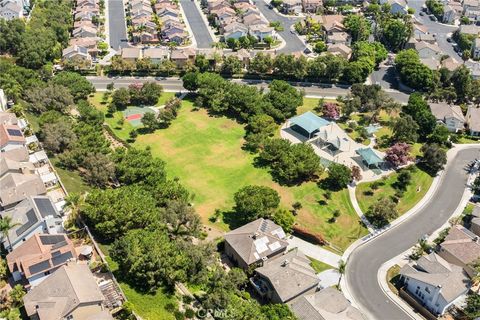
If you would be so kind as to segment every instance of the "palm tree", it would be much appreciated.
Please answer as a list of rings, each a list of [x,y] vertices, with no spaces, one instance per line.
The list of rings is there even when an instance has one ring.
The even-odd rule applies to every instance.
[[[11,246],[11,244],[10,239],[8,233],[8,231],[15,227],[20,225],[20,223],[16,223],[12,222],[12,218],[8,216],[6,216],[1,219],[0,220],[0,232],[4,238],[6,235],[9,246],[10,248]]]
[[[66,208],[70,209],[69,217],[68,222],[74,224],[78,217],[80,207],[83,202],[84,198],[83,196],[77,193],[70,193],[65,199],[66,204],[65,205]]]
[[[342,260],[340,260],[338,264],[338,271],[340,275],[338,282],[337,287],[340,287],[340,284],[342,276],[345,274],[346,264],[347,263]]]

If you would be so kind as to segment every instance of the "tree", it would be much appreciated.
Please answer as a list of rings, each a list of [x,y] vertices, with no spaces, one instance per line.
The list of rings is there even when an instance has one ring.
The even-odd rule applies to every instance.
[[[210,68],[210,63],[206,56],[202,54],[200,54],[195,57],[195,65],[201,73],[208,71]]]
[[[194,208],[184,201],[172,200],[167,202],[166,208],[162,209],[160,214],[162,218],[162,221],[165,221],[169,234],[174,238],[180,237],[187,238],[194,236],[198,236],[200,232],[201,226],[201,221],[199,215],[195,212]]]
[[[273,63],[272,59],[270,55],[260,52],[255,55],[255,56],[251,61],[248,68],[249,72],[257,74],[265,74],[270,73],[273,67]]]
[[[473,193],[476,195],[480,195],[480,176],[476,177],[476,178],[472,184],[471,188]]]
[[[361,60],[349,62],[349,63],[345,65],[342,76],[343,81],[350,83],[361,83],[365,82],[368,76],[373,70],[374,66],[374,62],[370,60],[366,59],[361,59]]]
[[[328,177],[324,180],[328,187],[334,190],[339,190],[347,187],[350,182],[352,178],[352,174],[351,169],[344,165],[335,163],[332,163],[328,168]]]
[[[402,108],[403,112],[411,116],[417,123],[419,127],[418,132],[420,138],[425,139],[428,135],[432,133],[436,125],[436,120],[431,112],[427,102],[425,100],[421,94],[417,93],[412,93],[409,98],[408,104]]]
[[[155,105],[158,101],[163,90],[162,86],[154,82],[146,82],[142,84],[134,84],[129,86],[130,98],[132,104],[137,105]]]
[[[455,89],[456,94],[458,99],[461,103],[467,102],[473,90],[473,79],[470,70],[464,65],[462,65],[454,71],[450,79],[451,79],[452,85]],[[471,48],[469,46],[469,51]]]
[[[423,157],[422,155],[421,163],[431,175],[437,175],[438,171],[442,170],[444,166],[447,162],[446,151],[440,147],[436,144],[424,144],[420,150],[423,152]]]
[[[442,17],[444,13],[443,4],[440,2],[436,0],[427,0],[425,3],[429,11],[438,18],[440,18]]]
[[[353,45],[352,60],[359,60],[362,58],[366,58],[372,61],[377,66],[388,57],[388,52],[386,48],[379,42],[358,41]]]
[[[448,145],[450,134],[450,132],[446,126],[442,125],[436,125],[434,130],[433,131],[428,137],[429,144],[430,143],[435,143],[439,145],[446,146]]]
[[[370,207],[365,215],[372,225],[378,228],[383,227],[389,223],[389,221],[397,217],[398,213],[395,202],[389,198],[385,197],[376,202]]]
[[[340,260],[338,264],[338,271],[340,275],[337,285],[339,288],[342,276],[345,274],[346,268],[346,262],[342,260]]]
[[[280,201],[280,196],[273,188],[262,186],[249,185],[251,186],[246,186],[237,191],[234,196],[235,206],[235,210],[242,220],[246,222],[249,222],[261,217],[271,217],[278,208]]]
[[[115,90],[112,95],[111,103],[115,108],[117,110],[121,110],[125,109],[129,104],[130,106],[130,93],[128,89],[126,88],[120,88],[116,90]]]
[[[83,76],[75,72],[64,71],[57,74],[53,77],[53,83],[58,85],[62,85],[68,88],[75,101],[82,99],[86,99],[91,94],[95,92],[94,86]]]
[[[395,167],[396,167],[407,164],[410,159],[410,151],[411,147],[407,143],[401,142],[399,142],[390,147],[386,152],[385,160],[389,162]]]
[[[468,294],[466,301],[466,305],[463,310],[467,314],[469,318],[474,319],[478,318],[480,315],[480,295],[477,293],[473,293],[469,295]]]
[[[6,237],[8,242],[9,247],[11,247],[11,243],[10,238],[8,232],[15,227],[21,225],[18,223],[13,222],[11,217],[9,216],[4,216],[4,217],[0,219],[0,232],[2,235],[2,237]]]
[[[45,87],[36,87],[32,88],[24,93],[25,99],[28,104],[28,108],[32,111],[36,113],[41,113],[49,110],[53,110],[58,111],[62,113],[68,113],[71,107],[74,103],[73,98],[69,91],[66,87],[60,85],[54,84],[49,84]]]
[[[383,20],[381,24],[381,38],[383,43],[389,48],[393,51],[396,52],[403,48],[404,45],[410,37],[412,28],[411,22],[407,22],[399,18],[388,18]]]
[[[197,90],[198,88],[198,73],[196,72],[187,72],[182,78],[183,86],[185,89],[192,92]]]
[[[114,165],[110,159],[104,154],[98,152],[96,153],[89,153],[86,157],[82,164],[82,168],[85,170],[82,173],[85,179],[90,185],[102,188],[107,186],[110,181],[114,175],[115,170]]]
[[[396,142],[415,143],[418,138],[417,132],[419,128],[418,124],[416,123],[410,115],[405,115],[400,117],[393,121],[392,129],[393,133],[393,138]]]
[[[355,165],[351,167],[352,176],[352,180],[356,181],[360,181],[362,179],[361,170],[359,166],[358,166]]]
[[[313,47],[313,51],[318,54],[319,54],[323,52],[327,51],[327,47],[324,41],[316,41]]]
[[[128,186],[115,189],[95,190],[88,195],[85,200],[85,204],[80,208],[80,212],[90,226],[91,226],[106,240],[113,240],[120,237],[130,230],[135,229],[142,229],[154,225],[160,221],[155,199],[146,191],[138,186]]]
[[[172,288],[177,281],[183,282],[187,280],[187,276],[185,268],[189,263],[188,258],[183,251],[178,250],[178,245],[174,242],[170,240],[165,231],[161,230],[152,230],[138,229],[127,232],[125,236],[116,241],[113,245],[110,253],[113,260],[118,263],[120,273],[133,284],[148,292],[155,292],[161,285],[166,285]]]
[[[344,18],[343,23],[347,31],[352,37],[352,42],[363,41],[367,40],[371,32],[371,25],[369,21],[364,17],[359,15],[354,14],[350,14]]]
[[[21,306],[23,303],[23,297],[24,297],[26,293],[22,285],[20,284],[16,284],[12,289],[9,294],[9,296],[12,301],[12,305],[15,307]]]
[[[395,183],[394,187],[402,191],[405,191],[407,187],[411,182],[412,177],[410,171],[408,170],[403,170],[400,170],[397,177],[397,181]]]
[[[46,150],[53,153],[60,153],[67,149],[74,144],[77,138],[73,130],[72,123],[66,119],[59,119],[58,121],[52,122],[48,122],[42,125],[41,126],[41,132],[40,136],[42,140],[43,145]]]
[[[142,116],[141,120],[142,124],[149,132],[153,132],[158,126],[158,122],[155,113],[151,112],[147,112]]]
[[[295,115],[297,108],[303,104],[303,97],[302,93],[286,82],[281,80],[273,80],[269,85],[269,91],[265,96],[267,100],[271,103],[275,110],[272,110],[271,114],[268,114],[278,121],[282,121]]]
[[[337,104],[335,103],[328,102],[323,104],[322,112],[324,117],[332,119],[338,119],[340,115],[339,108]]]
[[[268,46],[268,48],[271,48],[271,45],[274,43],[274,39],[270,36],[265,36],[263,40]]]
[[[240,73],[242,69],[242,63],[237,57],[233,56],[227,56],[224,60],[221,67],[221,73],[227,74],[230,75]]]
[[[295,219],[293,215],[290,211],[283,208],[278,208],[280,209],[276,210],[272,217],[271,217],[274,222],[278,225],[282,227],[285,232],[291,232],[295,221]]]

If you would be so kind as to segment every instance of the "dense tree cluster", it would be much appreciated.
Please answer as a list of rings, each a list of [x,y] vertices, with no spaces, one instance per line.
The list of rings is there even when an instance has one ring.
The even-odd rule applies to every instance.
[[[23,21],[15,19],[8,21],[2,19],[0,22],[0,53],[8,53],[18,57],[17,63],[28,68],[38,69],[55,59],[60,58],[62,50],[66,46],[70,36],[70,29],[73,23],[72,13],[71,15],[72,2],[68,0],[53,0],[51,1],[42,1],[35,3],[35,8],[32,13],[28,25],[25,25]]]
[[[313,149],[311,145],[302,143],[298,144],[293,144],[287,140],[283,139],[271,139],[266,141],[263,149],[259,155],[259,159],[261,162],[269,165],[271,169],[271,173],[276,180],[282,183],[289,184],[293,184],[314,179],[321,169],[320,161]]]
[[[157,104],[161,94],[163,90],[162,86],[154,82],[147,82],[143,83],[136,83],[132,84],[127,88],[120,88],[114,91],[112,95],[112,99],[109,107],[109,111],[112,112],[125,109],[128,105],[137,105],[135,106],[145,105],[149,106]]]
[[[443,169],[447,161],[446,151],[436,144],[426,144],[422,146],[421,150],[423,154],[421,161],[421,165],[426,169],[426,171],[435,176],[439,171]]]
[[[413,49],[409,49],[403,51],[398,54],[395,60],[396,67],[400,75],[402,81],[407,85],[414,89],[425,91],[432,91],[435,87],[438,80],[438,75],[421,62],[417,52]]]
[[[411,147],[407,143],[399,142],[400,143],[396,143],[389,148],[386,152],[385,160],[392,164],[395,168],[396,167],[407,164],[410,159],[411,161],[411,158],[409,154],[410,152]]]
[[[396,204],[393,200],[388,197],[384,197],[379,200],[372,205],[368,210],[365,215],[372,225],[378,228],[384,227],[386,225],[392,220],[398,216],[398,212],[396,208]]]
[[[53,77],[52,82],[55,84],[65,86],[69,91],[75,101],[82,99],[87,99],[89,95],[95,92],[95,88],[93,86],[86,78],[77,73],[73,72],[64,71],[57,74]]]
[[[42,83],[39,73],[33,70],[27,69],[23,67],[17,66],[12,60],[4,58],[0,58],[0,88],[2,88],[9,99],[16,101],[21,98],[22,98],[23,94],[28,92],[32,87],[36,87],[41,85]],[[0,22],[5,21],[3,18]]]
[[[341,189],[346,188],[348,184],[352,181],[352,170],[346,166],[341,164],[333,163],[328,167],[328,176],[324,182],[330,189],[337,190]]]

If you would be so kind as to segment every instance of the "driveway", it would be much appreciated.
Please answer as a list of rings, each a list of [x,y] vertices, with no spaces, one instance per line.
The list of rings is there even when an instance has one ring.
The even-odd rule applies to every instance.
[[[346,269],[346,279],[350,292],[363,311],[367,311],[373,319],[405,320],[410,318],[384,294],[378,282],[377,273],[382,264],[412,247],[424,234],[431,234],[445,223],[456,209],[462,198],[467,183],[467,173],[465,169],[468,163],[480,156],[480,147],[476,148],[461,150],[448,166],[439,187],[430,200],[421,210],[401,224],[353,251],[348,261]]]
[[[124,4],[122,0],[108,0],[108,11],[109,35],[110,47],[116,50],[120,48],[129,46],[127,42],[121,42],[122,39],[127,39],[127,33],[125,15]]]
[[[295,24],[295,22],[301,19],[298,17],[288,17],[281,15],[272,9],[268,9],[268,4],[263,0],[258,0],[255,4],[259,10],[265,17],[269,22],[279,21],[285,30],[277,33],[284,39],[286,43],[284,47],[278,50],[278,52],[287,53],[291,53],[295,52],[302,51],[306,48],[304,44],[298,37],[296,34],[290,32],[291,27]]]
[[[208,27],[205,23],[205,20],[203,19],[198,7],[193,0],[180,0],[179,2],[182,7],[191,29],[194,37],[197,44],[197,48],[211,48],[215,41],[211,36]]]
[[[292,236],[287,240],[289,244],[288,249],[293,248],[297,248],[309,257],[310,257],[327,264],[335,268],[337,268],[342,257],[338,255],[319,246],[306,241],[294,236]]]

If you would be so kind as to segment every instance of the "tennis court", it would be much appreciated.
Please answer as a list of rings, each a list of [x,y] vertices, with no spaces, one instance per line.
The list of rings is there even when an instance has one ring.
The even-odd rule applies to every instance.
[[[122,111],[124,116],[125,120],[129,121],[129,122],[132,126],[137,127],[141,125],[141,120],[144,114],[148,112],[155,112],[149,107],[138,107],[134,106],[132,107],[128,107],[126,110]]]

